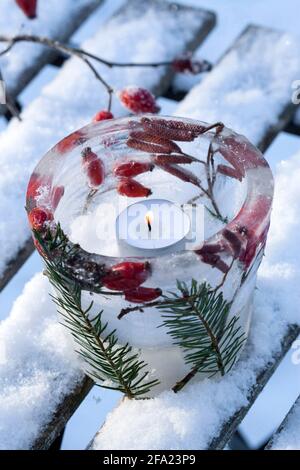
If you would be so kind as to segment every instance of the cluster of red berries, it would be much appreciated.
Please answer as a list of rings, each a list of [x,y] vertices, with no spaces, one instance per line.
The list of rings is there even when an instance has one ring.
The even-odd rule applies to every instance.
[[[50,192],[51,184],[51,178],[47,177],[42,177],[39,175],[34,173],[31,177],[28,187],[26,197],[26,205],[28,212],[29,221],[32,228],[38,231],[43,231],[48,224],[53,220],[53,214],[57,207],[64,193],[64,186],[54,186]],[[44,201],[42,206],[37,206],[36,198],[40,195],[40,188],[43,187],[48,188],[49,192],[49,197]]]
[[[212,68],[212,66],[208,61],[204,60],[193,60],[191,54],[187,54],[180,57],[175,58],[172,63],[172,67],[175,72],[180,73],[189,73],[195,75],[201,73],[210,71]]]
[[[102,279],[103,285],[109,289],[116,290],[124,292],[126,301],[128,301],[137,303],[142,302],[152,301],[159,297],[163,292],[158,288],[154,288],[140,287],[147,279],[151,273],[150,262],[123,262],[116,265],[114,265]]]
[[[160,111],[160,107],[157,104],[155,98],[151,92],[146,89],[139,87],[129,86],[121,90],[117,94],[123,106],[130,111],[135,114],[146,113],[157,113]],[[113,119],[114,117],[110,110],[101,110],[93,117],[93,122],[99,122],[105,120]]]
[[[153,170],[154,166],[151,162],[129,161],[116,166],[114,170],[115,177],[121,178],[117,186],[117,192],[121,195],[129,197],[147,197],[153,194],[151,190],[135,180],[134,177],[146,172]]]
[[[94,122],[99,122],[105,120],[109,120],[114,118],[113,114],[110,111],[106,110],[101,110],[94,116],[93,121]]]
[[[33,19],[36,18],[37,6],[37,0],[15,0],[17,5],[18,5],[23,12],[29,19]]]
[[[157,113],[160,111],[160,107],[157,104],[155,98],[152,93],[148,90],[140,87],[132,86],[128,86],[122,90],[118,92],[118,96],[123,106],[127,109],[133,113],[137,114],[144,113]]]
[[[145,172],[150,171],[154,168],[153,164],[145,162],[130,161],[116,166],[114,173],[119,180],[117,186],[117,192],[121,195],[132,197],[147,197],[151,194],[151,190],[145,187],[140,183],[136,181],[133,177]],[[105,177],[105,172],[103,163],[96,153],[92,151],[90,147],[86,147],[82,152],[82,166],[87,178],[88,186],[92,189],[98,189],[103,182]]]

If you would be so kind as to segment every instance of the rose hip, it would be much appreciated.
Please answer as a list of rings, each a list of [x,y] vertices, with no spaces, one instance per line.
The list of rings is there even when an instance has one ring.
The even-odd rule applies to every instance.
[[[124,178],[118,183],[117,188],[117,192],[121,195],[131,197],[147,197],[151,195],[152,191],[138,182],[133,179],[129,178]]]
[[[61,199],[64,194],[64,187],[62,186],[55,186],[52,191],[51,194],[51,206],[54,211],[55,211]]]
[[[118,96],[123,106],[132,112],[137,114],[140,113],[155,113],[159,112],[160,108],[156,103],[155,98],[151,92],[146,89],[139,87],[133,86],[129,86],[118,92]]]
[[[31,212],[30,212],[28,217],[29,219],[30,224],[32,228],[38,231],[42,231],[45,227],[46,223],[51,222],[53,219],[53,215],[48,209],[35,207]]]
[[[102,278],[102,282],[105,287],[112,290],[125,291],[135,289],[141,285],[149,276],[151,272],[150,265],[148,262],[123,262],[113,266],[107,274]]]
[[[119,165],[115,167],[114,172],[115,176],[120,177],[132,177],[136,176],[145,172],[152,171],[154,167],[153,163],[147,162],[129,161],[127,162]]]
[[[70,151],[76,147],[76,145],[82,144],[86,140],[84,136],[78,131],[76,131],[65,138],[57,144],[56,149],[61,153],[65,153],[69,151]]]
[[[86,147],[82,152],[82,162],[83,168],[87,176],[88,180],[88,184],[90,188],[95,189],[99,187],[102,183],[104,179],[104,166],[102,162],[96,153],[92,152],[91,147]]]
[[[101,110],[94,116],[93,121],[94,122],[99,122],[105,120],[113,119],[114,117],[112,113],[110,111],[106,110]]]
[[[157,288],[138,287],[138,288],[130,290],[125,291],[125,300],[135,303],[146,302],[152,301],[156,299],[162,295],[162,293],[161,289]]]
[[[50,187],[51,183],[51,177],[43,176],[38,175],[37,173],[33,173],[30,179],[27,190],[26,197],[28,199],[34,199],[39,195],[39,191],[41,187],[48,186]]]
[[[37,0],[15,0],[17,5],[18,5],[23,12],[29,19],[33,19],[36,18],[37,2]]]

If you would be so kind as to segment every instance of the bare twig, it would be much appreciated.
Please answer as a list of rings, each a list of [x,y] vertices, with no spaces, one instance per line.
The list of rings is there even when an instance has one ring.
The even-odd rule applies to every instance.
[[[0,35],[0,42],[5,42],[9,44],[5,49],[0,52],[0,56],[1,56],[9,52],[17,43],[24,42],[30,42],[42,45],[61,52],[70,56],[75,56],[84,62],[90,69],[96,78],[105,88],[108,94],[108,104],[107,108],[110,112],[112,101],[112,95],[114,91],[112,86],[108,84],[106,80],[101,76],[91,62],[91,60],[95,61],[110,68],[115,67],[151,67],[155,68],[163,66],[171,66],[174,61],[148,62],[125,62],[111,61],[98,56],[81,48],[70,46],[49,38],[28,34],[18,34],[20,35],[12,36]]]
[[[6,102],[4,106],[6,106],[6,107],[12,116],[17,118],[20,122],[22,120],[20,116],[20,112],[18,108],[13,100],[7,92],[6,94]]]
[[[209,211],[214,215],[220,220],[225,221],[225,220],[220,211],[214,196],[213,186],[214,186],[216,176],[215,175],[214,162],[213,157],[214,153],[212,145],[212,142],[210,142],[208,149],[206,162],[204,162],[206,173],[207,185],[208,185],[207,189],[201,188],[202,193],[194,197],[187,202],[192,203],[196,202],[201,196],[205,195],[209,198],[215,212]],[[221,122],[210,126],[206,131],[215,128],[216,130],[216,135],[221,132],[224,126]]]

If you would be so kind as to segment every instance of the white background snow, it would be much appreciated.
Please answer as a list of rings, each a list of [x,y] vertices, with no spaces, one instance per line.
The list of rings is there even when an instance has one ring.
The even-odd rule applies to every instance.
[[[283,317],[274,312],[263,294],[266,290],[275,300],[278,306],[285,306],[285,313],[290,319],[299,320],[299,273],[295,261],[299,255],[297,251],[300,216],[299,204],[300,196],[299,184],[300,174],[300,142],[297,137],[281,134],[266,154],[277,175],[276,195],[278,202],[274,207],[273,219],[266,260],[260,272],[260,290],[258,294],[258,314],[251,333],[258,338],[256,348],[265,359],[272,345],[267,342],[277,337],[276,329],[284,325]],[[218,25],[201,48],[200,55],[215,62],[219,57],[249,22],[277,28],[298,35],[298,0],[287,0],[283,3],[272,0],[189,0],[181,3],[191,4],[216,11],[218,15]],[[299,393],[300,387],[300,365],[293,365],[289,355],[242,424],[241,430],[246,440],[255,447],[263,442],[282,419]],[[197,436],[197,443],[190,427],[191,413],[184,403],[185,395],[182,395],[182,404],[174,403],[174,397],[167,395],[161,407],[163,398],[158,399],[154,406],[161,415],[161,432],[168,426],[172,426],[175,449],[188,435],[191,446],[204,444],[219,422],[220,417],[213,414],[214,408],[209,406],[204,414],[200,405],[205,402],[210,393],[211,384],[206,383],[201,386],[201,395],[195,384],[188,392],[199,405],[193,418],[203,425],[203,432]],[[99,427],[108,410],[118,401],[118,395],[106,391],[93,389],[88,398],[70,421],[63,444],[63,448],[84,448],[88,441]],[[24,284],[36,272],[40,270],[40,264],[37,255],[33,255],[18,275],[0,295],[1,307],[0,318],[8,316],[14,299],[21,293]],[[24,318],[24,299],[19,299],[15,305],[8,321],[13,325],[16,320],[16,336],[15,341],[20,343],[19,355],[29,345],[30,331],[23,339],[22,328],[26,329],[26,321],[30,322],[30,318]],[[113,1],[93,15],[75,36],[73,40],[80,42],[93,34],[99,27],[99,23],[123,2]],[[38,94],[42,86],[53,78],[56,70],[48,66],[21,96],[21,101],[25,106]],[[228,391],[233,391],[231,382],[234,378],[228,377],[222,386],[215,388],[219,393],[216,398],[220,405],[224,404],[224,397],[228,397]],[[44,333],[45,357],[53,352],[53,338],[57,333],[46,329]],[[230,406],[243,403],[244,397],[237,393],[224,405],[223,418],[230,410]],[[140,445],[157,446],[151,428]],[[138,421],[136,430],[144,429],[147,422],[147,411]],[[25,410],[20,406],[17,411],[16,419],[22,419],[22,413],[26,412],[26,401],[28,394],[24,388]],[[109,432],[98,445],[115,445]],[[174,109],[172,104],[162,99],[163,112]],[[38,276],[27,289],[27,297],[28,291],[43,281]],[[252,380],[245,372],[243,386],[248,387]],[[123,407],[113,419],[121,418],[127,407]],[[259,323],[262,313],[269,318],[267,322]],[[65,361],[70,360],[64,351],[57,351],[58,355],[64,356]],[[8,413],[13,403],[4,403]],[[128,404],[129,407],[138,410],[139,404]],[[130,441],[123,441],[124,448],[130,445]],[[5,337],[5,324],[0,330]],[[114,438],[119,439],[114,425]],[[32,333],[34,338],[38,335],[38,329]],[[167,448],[169,442],[160,440]],[[155,427],[157,438],[162,438]],[[154,411],[149,404],[149,414]],[[1,404],[0,413],[5,417]],[[245,365],[251,359],[245,357]],[[179,404],[180,414],[175,411]],[[267,329],[261,331],[260,326]],[[34,340],[30,347],[34,348]],[[32,384],[28,384],[29,391]],[[55,329],[54,324],[49,326]]]

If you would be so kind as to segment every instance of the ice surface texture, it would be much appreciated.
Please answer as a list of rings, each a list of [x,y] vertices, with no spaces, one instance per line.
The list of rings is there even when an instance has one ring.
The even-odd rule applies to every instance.
[[[28,238],[29,234],[24,207],[24,196],[29,177],[34,167],[43,154],[61,138],[76,129],[91,121],[93,115],[99,110],[107,107],[107,95],[97,80],[93,78],[89,69],[75,59],[71,59],[62,68],[53,81],[22,113],[23,123],[13,119],[1,135],[0,150],[0,158],[2,171],[0,181],[0,214],[1,218],[0,229],[0,273],[3,273],[6,263],[14,256]],[[137,17],[133,11],[124,18],[113,18],[97,32],[94,37],[84,42],[81,46],[91,52],[110,60],[140,62],[169,60],[183,52],[188,44],[194,37],[206,18],[202,11],[198,15],[192,10],[181,10],[172,15],[167,8],[157,13],[157,8],[145,8]],[[165,67],[154,69],[133,68],[111,69],[96,65],[103,77],[117,90],[132,84],[141,86],[154,90],[167,73]],[[113,106],[113,113],[122,117],[126,110],[115,100]],[[71,4],[70,0],[58,3],[58,7],[51,14],[56,16],[65,3]],[[10,0],[5,0],[9,9],[13,9]],[[14,14],[22,16],[21,12],[16,8]],[[10,77],[4,76],[8,82]]]
[[[68,276],[85,290],[84,299],[88,306],[90,298],[86,291],[94,292],[92,316],[101,308],[111,331],[116,329],[120,343],[142,348],[147,361],[158,374],[165,388],[185,375],[189,369],[165,328],[158,328],[162,323],[162,312],[151,302],[167,292],[176,291],[177,281],[185,281],[189,287],[194,278],[199,284],[206,282],[221,293],[228,302],[233,302],[227,321],[236,316],[243,331],[247,332],[257,269],[261,261],[269,225],[274,182],[270,170],[261,153],[244,138],[218,124],[210,125],[202,122],[146,115],[91,124],[68,136],[51,149],[36,167],[29,183],[26,202],[31,224],[39,233],[39,237],[34,233],[39,251],[54,262],[61,263]],[[204,205],[210,218],[210,224],[214,229],[200,245],[195,244],[178,252],[163,252],[153,255],[138,250],[127,256],[122,252],[119,257],[103,256],[101,252],[104,243],[115,243],[110,239],[101,238],[101,224],[114,226],[116,219],[113,210],[124,197],[124,186],[129,183],[134,188],[127,192],[126,204],[149,199],[165,199],[180,204],[192,202]],[[56,232],[58,221],[67,236],[67,250],[53,249],[47,244]],[[97,244],[94,239],[89,246],[89,234],[100,224],[98,253],[92,253]],[[79,240],[75,229],[86,223],[87,229]],[[47,221],[35,223],[35,213],[43,213]],[[120,315],[125,308],[136,308],[121,319]],[[174,371],[175,376],[165,379],[166,369]],[[98,211],[93,220],[88,215],[95,207]],[[119,274],[126,264],[128,272],[124,278]],[[103,201],[111,206],[99,213]],[[126,178],[117,174],[126,170],[131,174]],[[150,349],[155,347],[161,348],[159,356]],[[166,356],[164,367],[159,359],[160,354]],[[85,243],[85,247],[75,246],[73,242]],[[73,222],[77,217],[80,222],[74,229]],[[135,167],[129,166],[135,161]]]

